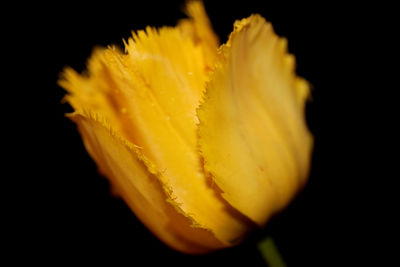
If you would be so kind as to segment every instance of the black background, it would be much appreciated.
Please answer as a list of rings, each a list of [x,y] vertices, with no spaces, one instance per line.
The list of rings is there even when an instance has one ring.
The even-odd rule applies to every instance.
[[[358,54],[351,38],[362,33],[358,29],[358,21],[353,21],[354,11],[348,6],[291,4],[285,3],[277,5],[270,1],[247,1],[239,2],[205,1],[205,5],[214,27],[222,42],[226,41],[234,21],[258,12],[272,23],[277,34],[288,39],[290,52],[296,55],[298,73],[313,84],[313,99],[307,106],[307,121],[315,137],[315,146],[310,179],[306,188],[287,209],[272,219],[264,229],[252,235],[242,245],[202,256],[189,256],[178,253],[164,246],[139,222],[123,201],[110,196],[108,181],[98,174],[94,163],[87,154],[74,124],[63,116],[72,110],[67,104],[60,104],[65,93],[56,83],[59,74],[65,66],[71,66],[79,71],[84,70],[86,61],[94,46],[114,44],[122,46],[122,38],[129,38],[131,30],[142,29],[146,26],[175,25],[178,19],[184,17],[182,11],[183,1],[130,1],[129,4],[116,1],[100,2],[84,5],[78,2],[25,6],[21,26],[16,33],[17,53],[27,58],[14,69],[27,71],[27,75],[21,75],[13,82],[21,93],[21,104],[32,108],[18,120],[13,120],[10,127],[20,127],[18,147],[25,153],[12,155],[20,163],[22,159],[27,164],[13,168],[17,186],[27,197],[12,211],[16,215],[22,215],[24,219],[19,221],[17,230],[10,231],[14,237],[12,246],[21,251],[16,258],[53,263],[115,263],[107,265],[151,266],[161,262],[175,266],[266,266],[256,248],[257,242],[267,235],[272,236],[289,266],[332,266],[338,263],[343,266],[349,265],[349,257],[356,252],[353,243],[356,227],[348,216],[358,212],[357,204],[347,204],[348,186],[354,174],[348,166],[353,165],[352,154],[345,146],[355,138],[345,129],[359,122],[357,114],[348,112],[348,98],[357,93],[359,89],[343,82]],[[18,177],[24,177],[28,182],[21,182]],[[346,57],[349,51],[353,53],[352,58]]]

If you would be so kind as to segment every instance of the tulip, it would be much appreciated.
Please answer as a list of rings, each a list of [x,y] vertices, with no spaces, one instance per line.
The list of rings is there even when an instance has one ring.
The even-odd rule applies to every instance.
[[[221,48],[200,0],[187,3],[188,18],[180,21],[176,27],[150,28],[134,33],[125,43],[125,51],[113,46],[95,49],[87,65],[87,72],[79,74],[70,68],[64,70],[59,83],[68,93],[65,98],[75,111],[67,117],[76,123],[87,151],[97,164],[101,174],[108,178],[118,195],[122,197],[140,220],[164,243],[177,250],[187,253],[204,253],[238,244],[253,228],[264,226],[270,217],[285,208],[305,184],[308,176],[313,139],[306,125],[304,111],[309,92],[309,83],[295,74],[295,57],[287,52],[287,41],[274,33],[272,26],[259,15],[254,15],[234,23],[234,29],[226,43]]]

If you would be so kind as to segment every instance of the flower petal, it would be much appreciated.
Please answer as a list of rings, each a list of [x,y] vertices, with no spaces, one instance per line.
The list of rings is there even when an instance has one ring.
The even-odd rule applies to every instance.
[[[202,49],[205,60],[207,69],[211,70],[213,69],[219,45],[219,40],[217,36],[214,32],[210,21],[208,17],[202,1],[196,1],[188,1],[186,5],[186,12],[189,17],[188,19],[183,19],[179,21],[178,26],[181,30],[183,34],[189,36],[198,46],[199,44]]]
[[[111,69],[107,61],[107,50],[103,48],[95,48],[87,64],[87,72],[81,75],[71,68],[66,68],[63,72],[58,82],[60,86],[67,90],[69,94],[65,96],[65,100],[78,112],[83,112],[83,110],[89,110],[94,113],[99,114],[109,122],[117,132],[127,138],[127,134],[124,134],[127,130],[125,125],[126,119],[123,108],[126,101],[120,93],[112,76]],[[121,53],[113,48],[112,51],[116,54]]]
[[[158,177],[159,174],[150,172],[146,166],[150,164],[141,153],[140,149],[120,136],[109,126],[107,122],[98,115],[84,112],[78,113],[77,112],[68,116],[78,125],[79,131],[82,135],[85,146],[90,154],[97,163],[101,172],[109,178],[113,186],[118,187],[118,192],[124,199],[140,220],[156,235],[167,244],[174,248],[187,253],[199,253],[225,246],[215,238],[211,232],[200,228],[192,227],[193,222],[181,213],[169,194],[166,186],[161,183]]]
[[[230,204],[259,225],[263,225],[271,215],[284,207],[305,182],[308,173],[312,141],[312,137],[307,128],[304,115],[304,103],[309,93],[308,83],[297,77],[294,70],[294,56],[287,54],[286,40],[276,37],[271,25],[258,15],[254,15],[235,23],[235,29],[226,45],[220,49],[220,57],[215,71],[208,85],[205,100],[198,110],[199,122],[199,144],[205,164],[206,171],[210,172],[217,185],[223,191],[222,195]]]
[[[146,32],[138,32],[133,39],[129,40],[127,48],[128,55],[123,61],[126,67],[124,71],[132,70],[136,75],[123,75],[130,78],[123,83],[131,88],[129,95],[131,105],[128,109],[135,128],[135,143],[143,148],[143,152],[163,174],[160,179],[172,189],[172,195],[183,211],[187,214],[200,226],[213,232],[216,238],[228,246],[237,243],[249,229],[248,223],[224,202],[218,195],[204,174],[198,150],[197,137],[197,125],[198,121],[196,111],[202,97],[207,76],[201,49],[189,39],[182,35],[178,28],[161,28],[158,32],[148,27]],[[141,78],[142,82],[131,78],[136,76]]]
[[[180,31],[176,28],[164,27],[157,30],[148,26],[145,31],[139,31],[129,40],[126,46],[127,56],[122,59],[122,64],[126,65],[125,72],[133,72],[129,76],[135,75],[141,79],[141,83],[144,88],[141,91],[152,96],[152,108],[159,107],[163,112],[159,114],[162,120],[167,120],[171,123],[182,138],[192,146],[196,146],[196,137],[195,128],[198,121],[196,114],[196,109],[205,90],[205,82],[207,78],[207,74],[201,48],[193,43],[191,39],[184,37]],[[135,88],[136,91],[140,90]]]

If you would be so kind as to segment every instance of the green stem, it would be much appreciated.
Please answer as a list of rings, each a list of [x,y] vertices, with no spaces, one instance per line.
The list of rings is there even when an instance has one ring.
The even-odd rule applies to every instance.
[[[286,267],[286,265],[281,256],[275,244],[275,243],[271,237],[268,237],[258,243],[258,248],[266,262],[267,262],[269,267]]]

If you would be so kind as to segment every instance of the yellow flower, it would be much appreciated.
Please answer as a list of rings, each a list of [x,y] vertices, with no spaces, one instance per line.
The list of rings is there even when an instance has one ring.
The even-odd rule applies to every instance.
[[[189,18],[180,21],[177,27],[147,28],[136,33],[125,44],[125,52],[115,47],[97,48],[88,62],[88,72],[81,75],[68,67],[59,82],[68,92],[66,99],[76,111],[67,116],[77,124],[87,150],[97,164],[101,173],[105,175],[137,216],[154,234],[171,247],[187,253],[201,253],[238,244],[252,228],[264,225],[271,216],[286,206],[307,180],[313,139],[305,123],[304,105],[309,93],[308,82],[296,76],[294,56],[287,53],[287,40],[276,36],[271,25],[258,14],[234,23],[234,30],[227,43],[220,47],[201,1],[192,1],[186,6]]]

